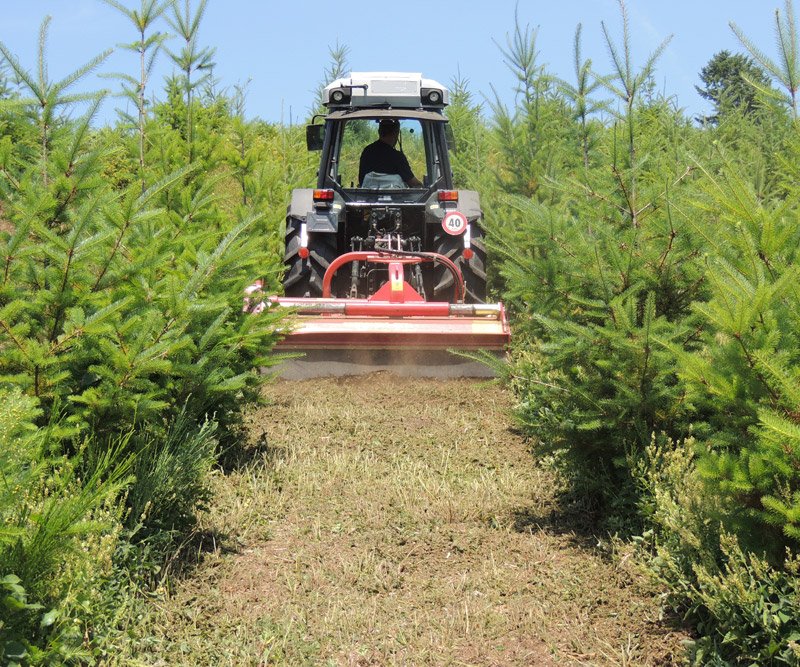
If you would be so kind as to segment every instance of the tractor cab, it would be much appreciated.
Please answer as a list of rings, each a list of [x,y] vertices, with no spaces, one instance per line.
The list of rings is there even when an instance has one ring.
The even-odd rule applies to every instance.
[[[401,200],[423,201],[437,189],[450,189],[452,184],[451,171],[448,155],[447,120],[441,113],[422,110],[402,110],[386,109],[376,110],[360,109],[349,112],[335,111],[325,117],[324,125],[310,125],[309,134],[323,130],[324,138],[319,144],[322,167],[318,176],[318,187],[335,189],[346,202],[367,197],[372,190],[413,190],[413,193],[386,192]],[[389,118],[399,123],[399,138],[394,148],[405,156],[412,173],[422,184],[421,188],[409,186],[400,178],[390,178],[398,174],[360,173],[362,152],[371,144],[379,140],[379,124]]]
[[[348,78],[336,80],[324,89],[323,101],[330,111],[324,118],[324,124],[311,124],[307,131],[308,149],[322,151],[318,188],[331,188],[340,192],[345,200],[360,199],[375,190],[417,190],[413,193],[389,193],[393,199],[424,201],[436,188],[451,188],[452,180],[448,156],[448,126],[443,111],[448,101],[448,92],[443,86],[418,74],[390,73],[354,73]],[[403,154],[421,187],[413,187],[396,178],[396,174],[359,173],[361,155],[366,147],[379,139],[379,126],[387,121],[399,123],[399,134],[395,149]]]

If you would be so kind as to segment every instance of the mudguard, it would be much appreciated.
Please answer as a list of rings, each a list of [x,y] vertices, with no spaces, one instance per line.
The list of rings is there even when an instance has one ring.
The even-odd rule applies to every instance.
[[[306,223],[308,232],[321,233],[336,233],[338,229],[338,212],[334,209],[326,211],[316,210],[313,203],[313,189],[297,189],[292,192],[292,198],[287,210],[287,217],[294,218]]]
[[[482,211],[480,205],[479,195],[476,191],[462,190],[458,190],[458,201],[454,208],[445,208],[436,200],[435,195],[429,200],[427,208],[427,224],[441,224],[443,218],[447,212],[454,209],[459,211],[464,214],[469,222],[473,222],[482,220]]]

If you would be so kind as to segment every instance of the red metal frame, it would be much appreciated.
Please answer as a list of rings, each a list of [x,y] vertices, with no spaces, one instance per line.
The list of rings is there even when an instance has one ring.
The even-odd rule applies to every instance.
[[[377,251],[352,251],[335,258],[328,267],[323,278],[322,293],[323,298],[331,298],[331,285],[333,277],[343,265],[357,261],[386,264],[390,264],[390,280],[389,284],[393,282],[398,274],[402,277],[402,270],[398,270],[397,266],[433,262],[442,263],[454,277],[455,291],[455,301],[462,301],[465,294],[464,280],[460,269],[447,257],[438,253],[428,252],[423,252],[411,254],[401,254],[388,251],[384,253]],[[409,285],[409,289],[418,296],[415,290]],[[394,271],[391,265],[395,265]],[[400,291],[396,289],[392,291]]]

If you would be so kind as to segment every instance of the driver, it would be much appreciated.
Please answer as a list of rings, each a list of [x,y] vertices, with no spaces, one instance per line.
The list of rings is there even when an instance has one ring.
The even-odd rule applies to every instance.
[[[400,132],[400,124],[398,120],[385,118],[380,121],[378,129],[379,139],[365,147],[361,154],[359,172],[359,184],[363,183],[365,175],[371,172],[376,172],[382,174],[399,175],[408,187],[422,187],[422,183],[414,175],[404,154],[400,151],[394,148],[398,141]]]

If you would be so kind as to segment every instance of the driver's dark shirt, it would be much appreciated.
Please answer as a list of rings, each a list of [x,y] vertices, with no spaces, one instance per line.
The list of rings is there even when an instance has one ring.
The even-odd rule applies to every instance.
[[[378,140],[365,147],[361,155],[359,173],[359,185],[363,182],[365,175],[370,172],[376,172],[384,174],[397,174],[407,183],[414,177],[412,171],[405,155],[384,141]]]

